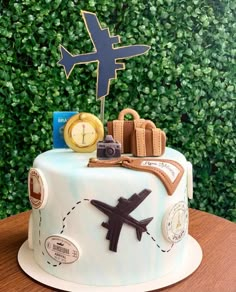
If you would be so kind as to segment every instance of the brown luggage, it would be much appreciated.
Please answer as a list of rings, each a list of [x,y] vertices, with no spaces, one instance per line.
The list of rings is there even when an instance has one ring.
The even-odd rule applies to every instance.
[[[109,136],[110,135],[112,135],[115,140],[121,143],[121,153],[131,153],[131,146],[130,148],[131,142],[131,138],[133,131],[134,133],[135,128],[141,126],[141,125],[144,121],[144,119],[140,119],[140,117],[138,113],[134,110],[129,108],[126,108],[119,113],[118,120],[108,121],[107,126]],[[126,120],[124,119],[126,114],[130,114],[133,116],[133,120]]]
[[[160,156],[164,153],[166,144],[166,137],[165,132],[160,129],[156,127],[154,123],[148,120],[145,120],[141,125],[141,126],[135,128],[132,135],[131,142],[131,153],[135,156],[139,157],[152,156]]]

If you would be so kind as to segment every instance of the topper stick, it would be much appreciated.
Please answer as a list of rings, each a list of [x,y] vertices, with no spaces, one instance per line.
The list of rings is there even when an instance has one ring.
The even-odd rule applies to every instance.
[[[105,96],[104,96],[102,97],[101,97],[100,112],[100,119],[103,125],[104,125],[104,116],[105,102]]]

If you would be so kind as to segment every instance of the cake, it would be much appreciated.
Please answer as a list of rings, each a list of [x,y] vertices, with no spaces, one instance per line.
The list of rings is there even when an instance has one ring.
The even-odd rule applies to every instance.
[[[29,172],[28,184],[30,201],[32,205],[32,211],[29,223],[28,244],[33,253],[35,262],[47,273],[63,280],[84,285],[99,286],[113,286],[132,285],[150,281],[174,272],[181,265],[188,241],[188,198],[192,198],[192,167],[183,154],[166,146],[164,154],[159,157],[135,157],[125,154],[120,157],[105,161],[96,159],[96,150],[92,153],[77,153],[70,149],[52,149],[37,156]]]
[[[104,101],[109,92],[110,80],[116,78],[116,71],[125,68],[124,63],[117,62],[118,60],[142,55],[151,48],[145,45],[134,45],[119,47],[114,47],[121,39],[117,36],[111,36],[108,29],[102,29],[95,14],[89,12],[81,11],[90,37],[94,45],[94,52],[74,55],[61,46],[61,60],[57,63],[63,66],[68,78],[75,65],[92,62],[98,62],[97,91],[97,99],[101,99],[101,120],[89,113],[80,113],[71,117],[64,127],[57,125],[57,138],[64,132],[64,139],[60,145],[66,142],[70,149],[63,148],[53,149],[38,155],[35,159],[28,175],[28,188],[32,211],[29,222],[28,235],[28,247],[33,258],[33,263],[45,274],[66,282],[91,287],[120,287],[136,285],[154,280],[173,274],[182,266],[188,247],[188,198],[192,198],[192,166],[182,153],[166,146],[166,137],[164,132],[156,127],[152,121],[141,119],[133,109],[126,109],[120,113],[117,120],[107,122],[108,135],[104,140]],[[127,113],[133,115],[133,120],[128,121],[123,118]],[[30,274],[28,266],[26,270]]]

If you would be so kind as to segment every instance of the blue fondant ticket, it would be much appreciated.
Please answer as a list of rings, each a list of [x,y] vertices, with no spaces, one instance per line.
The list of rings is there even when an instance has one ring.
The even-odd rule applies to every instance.
[[[53,147],[56,148],[68,148],[67,144],[65,143],[64,136],[64,127],[69,118],[78,113],[79,112],[73,111],[62,111],[60,112],[53,112]]]

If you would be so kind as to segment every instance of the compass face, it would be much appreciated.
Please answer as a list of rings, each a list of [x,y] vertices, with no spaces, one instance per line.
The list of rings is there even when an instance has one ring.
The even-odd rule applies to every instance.
[[[71,117],[67,122],[64,131],[64,136],[66,144],[72,149],[77,152],[93,152],[96,148],[97,142],[103,139],[104,133],[104,129],[102,124],[100,120],[95,116],[89,113],[80,113]]]
[[[169,241],[173,243],[179,242],[185,235],[187,231],[188,225],[188,208],[187,204],[183,201],[177,203],[172,207],[168,210],[163,219],[162,226],[163,224],[163,229],[164,237]]]
[[[93,144],[97,137],[96,129],[89,123],[87,122],[81,122],[74,125],[74,126],[71,132],[71,136],[75,144],[76,144],[80,147],[85,147]]]

